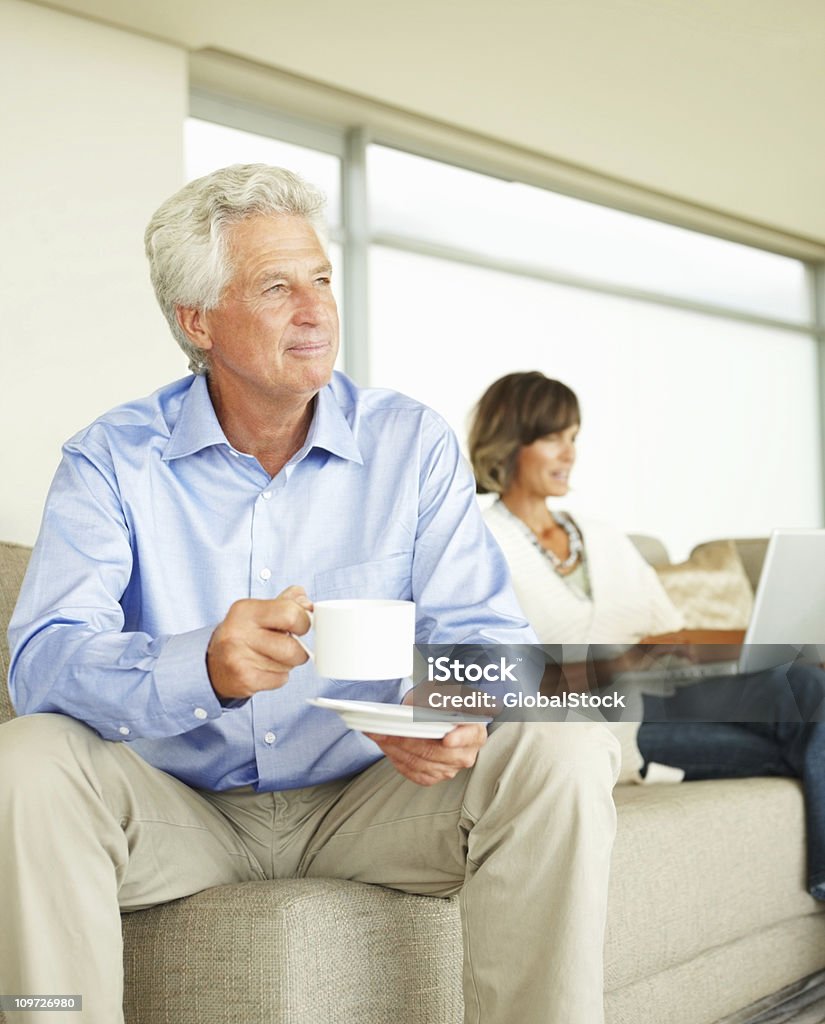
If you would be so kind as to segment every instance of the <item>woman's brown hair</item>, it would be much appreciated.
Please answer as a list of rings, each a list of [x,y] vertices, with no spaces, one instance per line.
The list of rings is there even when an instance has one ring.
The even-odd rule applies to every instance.
[[[515,472],[517,455],[520,449],[538,439],[580,423],[579,402],[574,392],[560,381],[548,378],[539,371],[510,373],[497,380],[487,390],[474,409],[469,432],[469,450],[478,493],[502,493],[507,489]]]

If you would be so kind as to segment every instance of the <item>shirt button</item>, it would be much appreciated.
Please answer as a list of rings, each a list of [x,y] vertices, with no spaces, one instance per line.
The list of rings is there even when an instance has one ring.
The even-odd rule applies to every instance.
[[[130,729],[125,726],[121,726],[118,730],[119,734],[126,736],[130,734]]]
[[[270,491],[264,491],[261,496],[264,500],[268,501],[270,500],[272,496],[272,492]]]
[[[196,718],[200,720],[205,720],[208,716],[208,712],[204,709],[199,707],[195,708],[193,713]]]
[[[275,744],[276,736],[273,732],[269,731],[264,734],[264,742],[268,745]]]
[[[265,567],[266,568],[261,569],[259,573],[261,580],[266,581],[270,579],[272,574],[270,569]]]

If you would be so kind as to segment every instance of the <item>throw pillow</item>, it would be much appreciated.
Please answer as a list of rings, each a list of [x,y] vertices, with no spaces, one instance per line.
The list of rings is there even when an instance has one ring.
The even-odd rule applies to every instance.
[[[685,563],[658,567],[656,571],[671,601],[683,614],[687,629],[745,629],[751,616],[753,601],[753,591],[733,541],[720,541],[701,545]]]

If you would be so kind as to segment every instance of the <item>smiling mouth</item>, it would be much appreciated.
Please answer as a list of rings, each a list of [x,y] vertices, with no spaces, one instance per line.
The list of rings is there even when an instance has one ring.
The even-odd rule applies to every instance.
[[[300,356],[312,356],[324,353],[330,350],[330,345],[328,341],[310,341],[299,343],[289,347],[286,352]]]

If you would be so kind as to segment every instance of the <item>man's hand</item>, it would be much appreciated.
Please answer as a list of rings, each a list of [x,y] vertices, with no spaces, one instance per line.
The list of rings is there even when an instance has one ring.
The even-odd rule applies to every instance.
[[[207,669],[213,688],[220,700],[244,699],[259,691],[279,688],[287,682],[291,669],[307,661],[307,654],[292,634],[302,635],[310,629],[310,620],[307,612],[313,608],[304,588],[292,585],[272,600],[248,599],[236,601],[212,635],[207,650]]]
[[[479,750],[487,740],[487,731],[483,725],[463,724],[457,726],[440,740],[422,739],[371,734],[367,734],[378,746],[399,772],[408,779],[420,785],[427,786],[453,778],[459,771],[473,767]]]

